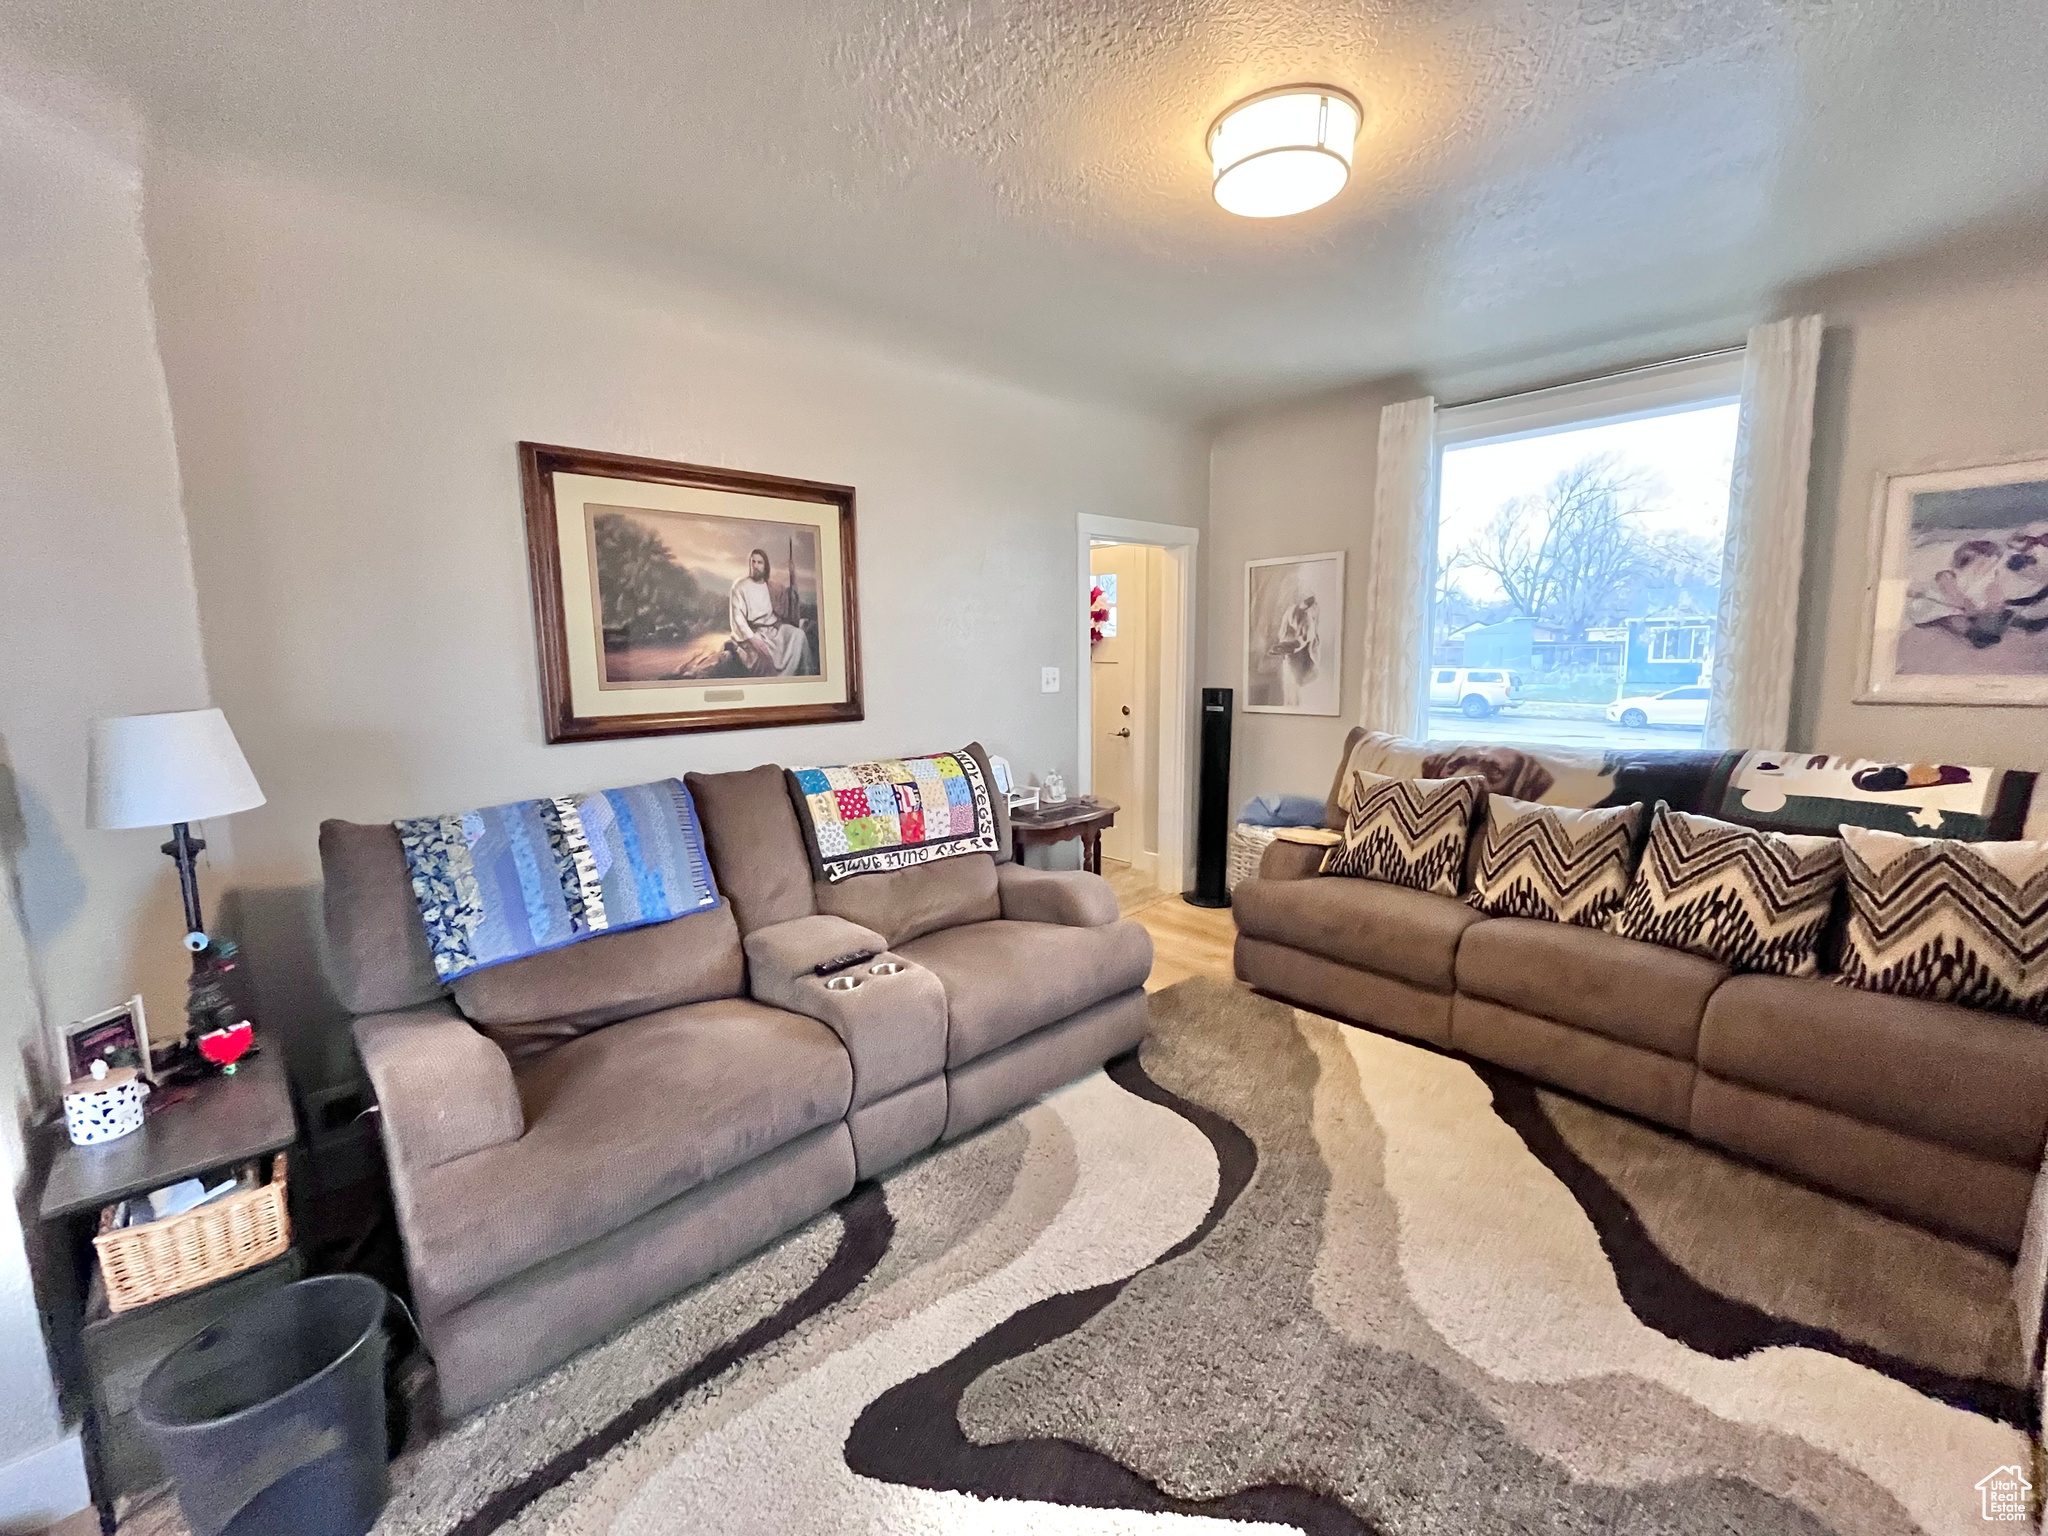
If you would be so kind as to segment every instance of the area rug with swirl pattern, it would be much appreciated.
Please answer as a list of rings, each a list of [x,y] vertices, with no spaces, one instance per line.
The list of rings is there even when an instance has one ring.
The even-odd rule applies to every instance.
[[[1977,1483],[2000,1468],[2032,1468],[2027,1398],[2005,1262],[1744,1167],[1676,1137],[1453,1058],[1198,978],[1154,997],[1155,1032],[1140,1052],[855,1194],[824,1218],[400,1460],[382,1530],[394,1536],[813,1532],[1034,1533],[1290,1531],[1408,1536],[1526,1532],[1881,1536],[1986,1530]]]

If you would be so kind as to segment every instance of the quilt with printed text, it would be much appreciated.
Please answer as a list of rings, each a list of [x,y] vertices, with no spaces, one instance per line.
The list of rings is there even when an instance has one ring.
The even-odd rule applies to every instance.
[[[907,868],[965,853],[997,853],[999,845],[990,790],[972,753],[965,751],[789,771],[789,780],[819,873],[830,882],[856,875]]]
[[[444,981],[596,936],[665,921],[714,908],[720,901],[692,799],[680,780],[670,779],[628,788],[521,801],[461,813],[397,821],[397,828],[437,974]]]

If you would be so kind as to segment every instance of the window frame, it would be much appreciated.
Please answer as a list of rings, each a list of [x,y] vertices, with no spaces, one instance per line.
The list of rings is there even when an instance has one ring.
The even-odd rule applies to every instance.
[[[1607,425],[1701,407],[1739,402],[1746,349],[1740,347],[1572,383],[1437,409],[1434,450],[1439,469],[1444,449],[1534,437],[1568,429]]]

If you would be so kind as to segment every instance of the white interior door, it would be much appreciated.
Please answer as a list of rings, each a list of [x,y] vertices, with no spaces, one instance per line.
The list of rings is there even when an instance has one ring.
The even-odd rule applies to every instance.
[[[1104,544],[1138,545],[1146,550],[1153,577],[1147,593],[1158,642],[1148,659],[1158,685],[1147,691],[1153,702],[1144,719],[1153,729],[1148,755],[1155,766],[1142,833],[1153,882],[1171,889],[1183,887],[1191,875],[1189,832],[1193,811],[1190,763],[1195,750],[1194,665],[1192,654],[1200,529],[1083,513],[1076,516],[1075,615],[1079,658],[1086,661],[1090,648],[1085,579],[1092,568],[1093,550]],[[1075,732],[1078,761],[1077,788],[1084,793],[1098,792],[1092,665],[1076,665]]]
[[[1105,545],[1091,549],[1091,569],[1098,581],[1115,586],[1114,633],[1091,647],[1093,794],[1121,807],[1114,826],[1102,837],[1105,857],[1140,866],[1145,865],[1151,809],[1146,803],[1147,763],[1156,739],[1151,718],[1151,677],[1156,631],[1151,575],[1153,551],[1143,545]]]

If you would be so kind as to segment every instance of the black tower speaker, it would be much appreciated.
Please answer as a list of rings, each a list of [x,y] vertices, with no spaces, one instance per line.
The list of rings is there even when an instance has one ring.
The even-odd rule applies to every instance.
[[[1222,908],[1230,906],[1226,880],[1233,690],[1226,688],[1210,688],[1201,691],[1200,768],[1196,825],[1196,885],[1184,894],[1184,900],[1199,907]]]

